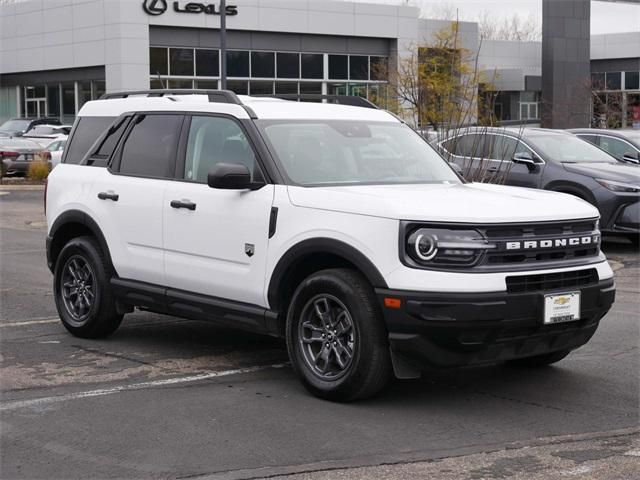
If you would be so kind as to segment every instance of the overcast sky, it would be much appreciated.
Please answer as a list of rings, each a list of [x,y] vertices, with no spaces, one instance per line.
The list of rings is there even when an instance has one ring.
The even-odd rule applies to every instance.
[[[458,9],[461,20],[473,20],[486,11],[499,17],[510,16],[516,13],[524,17],[534,14],[541,18],[542,0],[408,0],[408,4],[420,5],[427,17],[430,11],[436,10],[443,5],[450,5]],[[640,4],[616,3],[597,1],[591,1],[591,33],[594,34],[633,31],[640,31]],[[379,3],[385,3],[400,4],[407,3],[407,0],[373,0]],[[373,1],[371,0],[357,0],[361,1]]]

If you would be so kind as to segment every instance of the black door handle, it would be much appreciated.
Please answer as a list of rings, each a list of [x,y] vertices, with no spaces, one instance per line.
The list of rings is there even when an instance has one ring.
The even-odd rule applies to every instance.
[[[499,171],[499,168],[497,167],[490,167],[486,170],[489,172],[494,173]]]
[[[102,200],[107,200],[118,201],[119,197],[119,195],[115,193],[111,192],[102,192],[98,193],[97,197]]]
[[[188,201],[172,200],[169,205],[173,208],[179,209],[180,208],[184,208],[193,211],[197,210],[196,209],[196,204],[192,202]]]

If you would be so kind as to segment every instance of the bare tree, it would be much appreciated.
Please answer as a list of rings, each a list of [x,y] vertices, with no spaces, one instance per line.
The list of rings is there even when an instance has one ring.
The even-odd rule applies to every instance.
[[[539,17],[532,13],[526,17],[515,14],[507,17],[497,18],[485,10],[477,19],[480,37],[487,40],[530,41],[541,41],[541,23]]]

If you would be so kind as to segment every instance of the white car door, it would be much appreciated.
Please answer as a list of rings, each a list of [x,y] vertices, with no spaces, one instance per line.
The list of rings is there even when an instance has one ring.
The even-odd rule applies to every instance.
[[[184,172],[178,172],[178,181],[169,182],[164,194],[164,244],[167,285],[176,289],[265,307],[264,289],[270,215],[274,194],[274,185],[266,185],[257,190],[226,190],[210,188],[207,183],[207,174],[217,163],[233,163],[247,165],[254,179],[263,177],[252,146],[240,124],[236,120],[222,116],[194,115],[191,119],[186,147]]]
[[[101,168],[92,185],[90,194],[91,208],[99,220],[109,246],[113,264],[120,278],[145,282],[158,285],[165,285],[162,216],[163,199],[166,187],[175,172],[175,161],[184,115],[180,114],[151,114],[134,116],[132,124],[113,160],[111,169]]]

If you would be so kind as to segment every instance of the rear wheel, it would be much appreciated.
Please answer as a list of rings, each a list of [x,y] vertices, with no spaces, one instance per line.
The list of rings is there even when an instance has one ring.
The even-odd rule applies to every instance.
[[[372,396],[387,383],[391,370],[386,330],[371,286],[359,273],[346,269],[332,269],[318,272],[305,279],[295,292],[288,313],[286,331],[288,351],[293,367],[306,388],[316,396],[335,401],[351,401]]]
[[[118,328],[122,320],[123,316],[117,313],[115,302],[110,285],[111,269],[94,237],[84,236],[72,239],[64,246],[57,259],[54,271],[54,293],[57,310],[65,328],[75,336],[86,338],[98,338],[108,336]]]
[[[532,367],[542,367],[553,364],[562,360],[570,354],[571,350],[567,349],[536,356],[535,356],[512,360],[507,363],[515,366]]]

